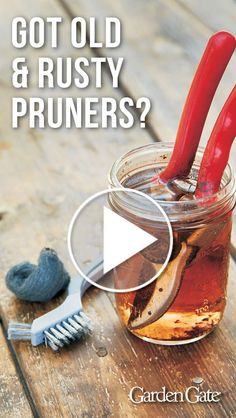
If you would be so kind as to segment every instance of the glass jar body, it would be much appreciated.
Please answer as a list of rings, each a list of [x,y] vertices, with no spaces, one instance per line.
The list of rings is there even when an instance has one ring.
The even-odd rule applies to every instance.
[[[234,180],[229,167],[224,176],[221,192],[216,196],[199,201],[158,201],[169,217],[172,226],[174,238],[174,245],[171,259],[167,268],[157,280],[139,291],[116,294],[116,304],[119,316],[127,328],[135,335],[145,340],[161,344],[182,344],[195,341],[203,337],[213,330],[221,320],[225,308],[228,271],[230,238],[232,222],[232,210],[234,206],[235,192]],[[146,172],[145,185],[149,171],[151,178],[157,169],[162,169],[167,163],[172,151],[172,144],[155,144],[134,150],[117,161],[112,168],[109,178],[111,186],[123,185],[140,189],[140,180],[142,173]],[[130,214],[128,219],[141,227],[156,236],[160,235],[160,222],[149,222],[147,213],[145,223],[142,216],[138,222],[139,214]],[[125,208],[120,201],[116,208],[120,215],[126,217],[129,208],[126,201]],[[176,286],[171,298],[159,284],[163,282],[165,286]],[[151,255],[144,251],[141,255],[151,263],[155,263],[155,250]],[[197,173],[202,155],[201,151],[197,156],[194,166]],[[163,302],[162,298],[166,298],[164,314],[158,307]],[[137,273],[137,256],[133,261],[133,268]],[[147,189],[152,197],[156,198],[151,191]],[[144,268],[140,263],[140,271]],[[135,176],[139,181],[135,183]]]

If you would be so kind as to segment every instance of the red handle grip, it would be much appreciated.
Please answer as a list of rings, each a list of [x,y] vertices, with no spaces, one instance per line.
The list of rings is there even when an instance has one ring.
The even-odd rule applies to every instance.
[[[201,164],[199,172],[197,185],[195,193],[195,197],[199,198],[216,193],[219,189],[222,176],[228,161],[231,147],[236,135],[236,86],[235,86],[223,107],[218,117],[206,147]]]
[[[199,65],[193,80],[182,114],[177,134],[174,150],[167,168],[160,173],[160,180],[166,182],[175,178],[182,178],[187,176],[194,160],[204,125],[213,97],[227,65],[234,51],[236,44],[235,37],[229,33],[223,31],[215,34],[210,38]]]

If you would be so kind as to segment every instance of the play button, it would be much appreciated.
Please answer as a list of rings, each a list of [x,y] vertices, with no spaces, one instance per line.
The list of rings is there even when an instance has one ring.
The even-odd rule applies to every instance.
[[[105,274],[145,248],[157,241],[157,238],[143,230],[114,212],[111,209],[104,207],[104,231],[103,272]],[[126,238],[124,241],[124,235]]]
[[[143,287],[155,280],[164,270],[171,256],[173,241],[171,225],[165,213],[158,203],[149,196],[137,190],[124,188],[106,189],[90,197],[78,208],[71,221],[68,234],[68,246],[70,255],[74,265],[82,277],[92,284],[107,291],[120,292],[134,291]]]

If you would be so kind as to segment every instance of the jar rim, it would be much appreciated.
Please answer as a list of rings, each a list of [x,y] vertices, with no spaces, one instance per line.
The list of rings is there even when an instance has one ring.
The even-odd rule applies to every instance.
[[[232,198],[235,192],[235,175],[229,162],[228,163],[223,175],[225,182],[218,192],[199,199],[184,201],[176,200],[166,201],[155,199],[159,204],[166,209],[167,213],[171,208],[175,207],[178,213],[183,207],[185,213],[191,214],[195,213],[195,215],[200,214],[203,208],[211,209],[213,210],[226,203]],[[123,165],[127,164],[127,161],[138,156],[140,156],[144,153],[160,152],[168,152],[172,151],[175,142],[156,142],[156,143],[144,145],[133,149],[126,153],[125,153],[114,162],[108,175],[108,180],[111,187],[125,187],[116,175]],[[199,147],[196,154],[202,158],[204,147]],[[165,163],[163,160],[163,165],[167,165],[168,159]],[[195,209],[197,204],[198,210]]]

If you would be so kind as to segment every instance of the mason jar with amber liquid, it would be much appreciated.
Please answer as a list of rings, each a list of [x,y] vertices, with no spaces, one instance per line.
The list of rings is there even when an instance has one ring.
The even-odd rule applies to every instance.
[[[230,237],[232,224],[232,211],[235,205],[235,180],[229,164],[223,175],[219,193],[199,199],[194,198],[194,192],[203,152],[202,148],[197,154],[192,169],[188,177],[182,180],[174,180],[168,185],[160,185],[153,180],[167,165],[173,150],[173,143],[157,143],[135,149],[118,159],[114,164],[109,174],[109,182],[112,187],[127,187],[142,191],[150,196],[160,204],[170,220],[174,237],[172,254],[168,264],[162,275],[150,284],[135,292],[116,293],[116,304],[119,316],[124,325],[134,334],[144,340],[159,344],[173,345],[189,343],[199,340],[209,333],[219,324],[225,308],[229,258]],[[112,207],[116,212],[155,236],[162,237],[162,226],[159,220],[153,221],[154,214],[142,208],[134,214],[128,200],[116,200],[115,193],[112,202]],[[148,248],[129,260],[129,269],[134,271],[140,282],[146,269],[155,268],[160,262],[160,250],[155,251],[155,243]],[[122,274],[123,266],[117,266],[117,274]]]

